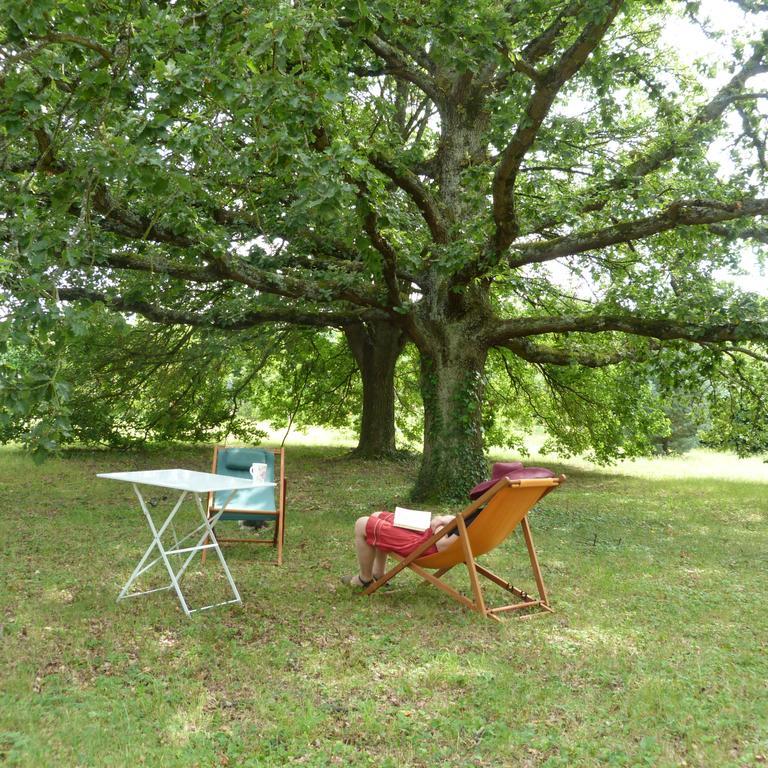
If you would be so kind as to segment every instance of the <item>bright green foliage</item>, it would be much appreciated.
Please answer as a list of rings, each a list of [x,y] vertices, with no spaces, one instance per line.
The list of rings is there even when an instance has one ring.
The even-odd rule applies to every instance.
[[[263,434],[239,410],[239,404],[251,398],[266,360],[242,353],[243,345],[280,344],[256,333],[222,334],[218,332],[194,333],[188,329],[152,326],[144,321],[132,326],[114,322],[114,315],[104,313],[103,322],[92,326],[89,334],[70,346],[68,361],[73,369],[73,378],[84,369],[90,374],[74,389],[69,403],[74,436],[80,443],[120,445],[161,440],[212,441],[232,434],[242,440],[256,439]]]
[[[155,327],[145,322],[127,324],[117,315],[95,307],[83,332],[67,341],[66,354],[59,356],[58,379],[74,383],[61,390],[56,405],[65,414],[70,438],[76,442],[117,446],[156,440],[210,440],[231,433],[245,439],[261,434],[237,413],[238,400],[250,397],[258,361],[242,355],[240,334],[224,335],[220,333],[197,334],[173,327]],[[36,412],[19,408],[6,417],[3,440],[22,440],[41,425]],[[19,348],[5,356],[8,361],[17,360],[19,371],[34,370],[36,360],[29,351]],[[41,378],[53,374],[42,365]],[[248,341],[253,344],[255,334],[250,333]],[[237,378],[232,374],[242,368]]]
[[[0,394],[3,404],[0,414],[0,436],[3,442],[19,439],[30,448],[36,459],[41,460],[49,453],[57,449],[62,440],[68,440],[71,436],[70,412],[68,403],[71,387],[63,372],[63,351],[65,334],[55,315],[46,315],[39,319],[24,308],[16,311],[12,319],[3,323],[3,330],[13,332],[6,335],[0,357]]]
[[[662,455],[683,454],[700,445],[700,437],[702,432],[711,426],[710,405],[715,398],[711,397],[709,384],[691,375],[683,387],[668,387],[663,393],[658,386],[654,386],[654,390],[660,397],[666,422],[663,429],[657,432],[652,439],[656,452]]]
[[[228,0],[202,8],[196,3],[35,3],[34,13],[14,0],[0,0],[0,265],[6,312],[1,333],[11,355],[32,332],[36,347],[24,356],[49,396],[37,401],[11,378],[3,385],[7,403],[27,410],[50,444],[68,435],[60,360],[90,318],[75,306],[96,303],[158,323],[239,332],[261,325],[337,328],[364,320],[393,323],[414,344],[423,366],[435,362],[435,398],[426,377],[420,377],[427,427],[420,485],[436,495],[435,478],[454,477],[452,495],[476,478],[483,456],[483,400],[496,374],[485,367],[489,351],[504,351],[523,396],[521,429],[535,416],[546,420],[556,446],[601,457],[638,453],[660,417],[659,404],[645,384],[665,370],[664,350],[690,345],[695,380],[734,373],[727,356],[746,356],[764,366],[768,315],[765,299],[731,289],[721,277],[766,242],[765,103],[758,83],[768,70],[768,41],[747,1],[733,4],[742,21],[732,39],[719,35],[720,59],[706,53],[688,64],[661,34],[669,22],[701,23],[704,5],[676,0],[414,2],[410,0],[260,5]],[[716,159],[723,145],[731,151],[727,163]]]
[[[348,349],[338,334],[318,334],[292,329],[277,332],[267,327],[227,333],[154,325],[142,320],[127,325],[120,316],[95,306],[87,332],[69,342],[58,376],[75,383],[58,402],[66,411],[71,438],[79,443],[121,446],[169,440],[197,442],[219,440],[229,435],[244,441],[256,441],[265,434],[255,424],[269,420],[277,429],[292,425],[300,412],[302,424],[321,424],[337,427],[355,427],[353,415],[359,412],[360,386]],[[15,417],[5,416],[3,440],[22,440],[29,432],[32,420],[27,409],[17,408]],[[7,359],[17,359],[19,370],[30,371],[32,362],[19,350]],[[40,409],[48,402],[41,394]]]
[[[715,447],[726,447],[735,449],[740,456],[768,453],[768,423],[764,416],[765,401],[768,390],[768,377],[764,368],[752,362],[736,358],[730,362],[728,376],[720,376],[714,379],[712,390],[711,424],[702,437],[702,443]]]
[[[534,367],[523,365],[512,356],[503,353],[494,358],[488,369],[492,372],[486,405],[486,427],[493,445],[506,446],[517,451],[525,451],[524,435],[535,425],[544,426],[548,438],[541,450],[555,452],[565,456],[583,454],[598,462],[607,463],[617,457],[626,458],[649,454],[652,449],[651,436],[664,430],[666,425],[663,403],[646,378],[646,368],[624,364],[607,368],[591,369],[573,366],[562,368]]]
[[[361,394],[360,380],[346,344],[338,333],[294,331],[289,334],[278,352],[272,354],[268,364],[255,385],[244,410],[270,422],[275,429],[286,429],[292,426],[321,425],[337,428],[357,428]]]

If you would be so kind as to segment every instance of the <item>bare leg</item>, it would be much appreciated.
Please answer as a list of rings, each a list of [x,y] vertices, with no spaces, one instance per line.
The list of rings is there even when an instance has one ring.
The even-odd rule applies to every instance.
[[[356,521],[355,528],[355,547],[359,564],[359,578],[366,582],[371,580],[374,563],[378,555],[378,551],[367,543],[365,533],[368,517],[361,517]]]
[[[355,586],[362,586],[373,579],[381,578],[386,569],[387,552],[374,548],[366,542],[366,527],[369,517],[362,517],[355,522],[354,538],[359,567],[359,573],[352,576],[346,576],[341,579],[343,583]],[[376,517],[381,513],[375,512],[370,517]]]
[[[375,555],[372,570],[372,578],[377,579],[381,577],[386,571],[387,552],[379,549],[375,549]],[[377,517],[381,515],[382,511],[377,511],[371,514],[371,517]],[[365,530],[363,526],[363,532]]]
[[[373,578],[379,579],[387,570],[386,562],[388,553],[383,550],[376,549],[375,552],[376,552],[372,569]]]

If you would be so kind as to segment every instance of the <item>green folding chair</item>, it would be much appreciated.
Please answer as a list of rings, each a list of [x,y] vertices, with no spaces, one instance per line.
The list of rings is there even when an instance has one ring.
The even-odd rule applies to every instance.
[[[274,523],[273,535],[268,538],[241,537],[233,538],[221,536],[216,531],[216,538],[219,543],[261,543],[272,544],[277,550],[277,564],[281,566],[285,529],[285,506],[286,488],[284,448],[243,448],[214,446],[212,473],[247,479],[251,477],[250,470],[252,464],[267,464],[266,480],[270,485],[262,485],[236,492],[218,521],[243,521],[247,523]],[[208,518],[216,514],[226,499],[227,493],[211,491],[208,495]]]

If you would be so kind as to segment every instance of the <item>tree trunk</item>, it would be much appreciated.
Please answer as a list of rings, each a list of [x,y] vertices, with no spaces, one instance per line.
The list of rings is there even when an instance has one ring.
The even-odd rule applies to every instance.
[[[394,382],[395,366],[406,340],[402,330],[387,322],[369,322],[345,328],[345,335],[361,374],[363,398],[359,441],[353,455],[364,458],[379,458],[393,455],[396,449],[395,436],[395,401]]]
[[[432,354],[421,353],[421,388],[424,405],[424,445],[422,462],[413,495],[415,500],[467,500],[468,491],[486,475],[486,463],[484,455],[482,421],[482,406],[484,391],[484,368],[487,350],[473,345],[473,339],[452,328],[454,339],[448,339]]]

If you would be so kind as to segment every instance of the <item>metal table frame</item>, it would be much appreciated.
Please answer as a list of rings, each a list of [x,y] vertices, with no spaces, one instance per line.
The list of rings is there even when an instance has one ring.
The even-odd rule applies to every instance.
[[[99,473],[98,477],[131,483],[153,536],[153,540],[119,594],[117,600],[128,598],[165,590],[174,589],[186,615],[233,603],[243,603],[217,540],[213,529],[237,490],[252,488],[256,485],[273,486],[275,483],[257,483],[239,478],[181,469],[165,469],[127,472]],[[210,549],[215,551],[226,576],[234,598],[198,608],[190,608],[181,589],[181,580],[196,553]],[[158,487],[180,491],[179,497],[162,525],[157,528],[140,489],[141,485]],[[179,539],[173,524],[174,519],[186,498],[191,494],[203,523]],[[165,565],[171,582],[163,587],[137,592],[128,592],[136,580],[161,562]],[[199,496],[212,491],[230,491],[221,509],[209,519]],[[162,537],[170,526],[175,546],[168,550],[163,544]],[[175,571],[168,555],[187,555],[180,568]],[[197,540],[191,547],[181,545],[197,536]],[[152,561],[147,563],[156,548],[159,554]]]

